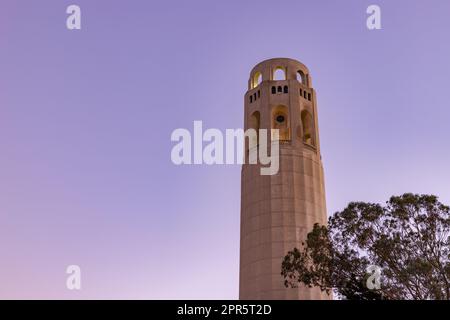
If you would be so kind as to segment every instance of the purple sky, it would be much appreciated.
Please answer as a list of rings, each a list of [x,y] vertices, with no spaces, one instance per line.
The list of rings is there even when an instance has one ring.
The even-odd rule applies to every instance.
[[[170,159],[170,133],[181,126],[191,129],[194,120],[202,120],[206,128],[235,128],[243,126],[243,98],[251,68],[264,59],[278,57],[297,58],[309,67],[318,97],[320,134],[325,173],[329,214],[342,209],[351,200],[383,202],[391,195],[408,192],[437,194],[445,204],[450,204],[450,124],[449,86],[450,64],[450,1],[367,1],[363,0],[329,1],[174,1],[2,0],[0,4],[0,298],[62,298],[233,299],[238,297],[240,166],[174,166]],[[82,31],[70,31],[65,28],[66,6],[76,4],[82,8]],[[67,291],[65,267],[75,263],[82,268],[82,291]],[[371,4],[381,5],[383,30],[369,31],[366,27],[366,7]]]

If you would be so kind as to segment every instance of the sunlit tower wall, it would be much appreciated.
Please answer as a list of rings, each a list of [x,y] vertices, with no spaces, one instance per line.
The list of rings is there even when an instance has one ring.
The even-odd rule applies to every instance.
[[[278,173],[274,175],[261,175],[259,164],[243,164],[241,175],[241,219],[240,242],[240,278],[239,295],[240,299],[328,299],[329,297],[317,288],[308,288],[301,285],[297,288],[286,288],[280,272],[283,257],[295,247],[300,248],[302,242],[315,223],[325,224],[327,220],[323,169],[320,150],[316,93],[312,87],[312,81],[308,68],[298,61],[286,58],[275,58],[258,63],[251,72],[244,104],[244,127],[257,129],[279,129],[280,157],[280,165]],[[246,153],[251,146],[246,143]]]

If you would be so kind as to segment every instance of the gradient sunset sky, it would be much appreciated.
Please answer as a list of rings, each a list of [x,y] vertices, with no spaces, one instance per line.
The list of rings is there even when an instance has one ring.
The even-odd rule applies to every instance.
[[[436,194],[443,203],[450,204],[450,1],[446,0],[249,1],[201,0],[182,1],[0,0],[0,298],[121,299],[238,299],[240,196],[240,169],[238,165],[216,166],[175,166],[170,159],[172,131],[178,127],[192,130],[193,120],[202,120],[205,128],[238,128],[243,126],[243,99],[250,71],[254,65],[267,58],[288,57],[301,61],[310,69],[313,86],[317,93],[321,145],[325,174],[328,214],[341,210],[351,201],[385,202],[390,196],[407,192]],[[82,31],[66,30],[66,7],[71,4],[80,5],[82,12]],[[66,290],[66,266],[78,264],[82,271],[82,291]],[[366,27],[366,8],[371,4],[380,5],[382,14],[382,30],[369,31]]]

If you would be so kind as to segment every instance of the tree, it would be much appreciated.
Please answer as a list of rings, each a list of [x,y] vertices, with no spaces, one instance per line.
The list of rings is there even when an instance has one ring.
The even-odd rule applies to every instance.
[[[301,283],[310,287],[318,286],[323,291],[331,292],[343,299],[446,299],[450,299],[450,208],[439,202],[437,197],[432,195],[418,195],[409,193],[401,196],[392,196],[384,207],[378,204],[359,202],[352,202],[341,212],[336,213],[328,220],[328,226],[315,225],[300,249],[295,248],[284,257],[282,264],[282,273],[287,287],[294,287]],[[379,289],[368,286],[376,275],[368,271],[368,266],[377,266],[381,270]]]

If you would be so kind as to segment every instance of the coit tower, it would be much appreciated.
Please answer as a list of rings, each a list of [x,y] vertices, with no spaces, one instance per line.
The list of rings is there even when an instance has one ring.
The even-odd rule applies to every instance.
[[[298,61],[286,58],[277,58],[264,61],[256,65],[251,72],[244,104],[244,129],[279,129],[279,171],[273,175],[261,175],[260,165],[246,163],[242,166],[241,179],[241,219],[240,242],[240,276],[239,295],[240,299],[327,299],[328,295],[321,292],[319,288],[308,288],[301,285],[297,288],[286,288],[281,273],[282,258],[295,247],[300,248],[308,232],[312,230],[314,223],[326,224],[327,216],[326,211],[324,177],[320,150],[316,93],[312,86],[311,76],[307,67]],[[251,146],[247,142],[246,149],[247,155]]]

